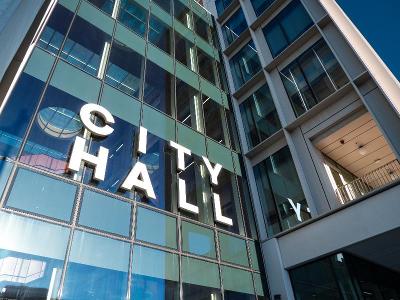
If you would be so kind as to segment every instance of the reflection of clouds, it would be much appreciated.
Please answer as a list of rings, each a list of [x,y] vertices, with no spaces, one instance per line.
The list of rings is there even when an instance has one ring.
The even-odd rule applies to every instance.
[[[26,284],[43,277],[46,266],[46,262],[35,260],[25,259],[13,257],[9,257],[11,256],[0,259],[0,282],[3,281],[22,283]]]

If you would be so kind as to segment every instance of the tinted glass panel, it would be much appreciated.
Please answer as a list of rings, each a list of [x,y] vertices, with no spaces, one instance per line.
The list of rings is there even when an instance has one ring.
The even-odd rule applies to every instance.
[[[198,91],[183,81],[177,78],[176,87],[176,96],[177,120],[190,127],[200,132],[203,132],[202,103],[201,105],[200,95],[199,91]]]
[[[214,58],[211,57],[201,50],[201,49],[197,48],[198,62],[198,67],[200,75],[215,85],[216,85],[217,72],[215,63],[214,62]]]
[[[214,101],[207,97],[203,96],[203,105],[205,124],[205,131],[207,136],[210,137],[216,141],[223,144],[227,144],[228,143],[226,123],[223,107],[218,104]]]
[[[245,266],[249,266],[249,264],[246,245],[246,241],[223,233],[218,233],[219,239],[221,255],[221,260],[232,263]]]
[[[209,36],[209,30],[211,30],[211,29],[208,23],[206,22],[200,17],[195,14],[193,14],[195,26],[195,32],[202,38],[206,41],[210,40],[209,39],[208,34]]]
[[[179,33],[175,32],[175,59],[185,65],[190,69],[194,71],[196,70],[195,49],[194,44],[185,38],[181,35]]]
[[[174,15],[177,20],[178,20],[187,27],[189,28],[193,28],[192,23],[192,15],[189,8],[184,4],[183,4],[181,0],[174,0]]]
[[[78,16],[76,16],[63,48],[61,55],[61,57],[77,67],[87,72],[92,75],[97,76],[99,66],[105,44],[110,42],[111,37],[90,23]]]
[[[76,186],[68,184],[62,181],[58,180],[23,169],[20,169],[14,182],[12,190],[7,201],[6,206],[47,216],[69,222],[74,204],[76,190]]]
[[[265,10],[276,0],[250,0],[252,5],[253,5],[254,10],[257,16],[260,16],[263,12]]]
[[[266,228],[269,235],[273,235],[281,231],[294,226],[310,218],[310,214],[291,155],[287,146],[254,167],[256,182],[261,201],[262,206],[264,213],[264,218],[267,224]]]
[[[143,70],[144,58],[138,53],[118,42],[114,42],[111,51],[106,73],[105,82],[126,93],[137,98],[139,97],[141,83]]]
[[[216,258],[214,235],[213,230],[202,227],[188,222],[182,221],[182,247],[183,251],[207,257]]]
[[[63,293],[63,299],[125,299],[126,297],[128,278],[129,254],[130,247],[129,243],[115,240],[80,231],[75,231],[65,278]],[[85,288],[82,288],[82,282],[85,282]]]
[[[110,15],[112,14],[115,2],[115,0],[87,0],[97,7],[106,13]]]
[[[131,292],[131,299],[152,300],[156,299],[171,300],[179,300],[179,262],[178,255],[173,254],[140,246],[135,245],[133,253],[132,277]]]
[[[281,128],[281,124],[268,86],[264,85],[248,98],[240,104],[240,110],[248,143],[250,147],[254,147],[259,143],[273,134]]]
[[[245,17],[241,8],[239,8],[231,18],[223,25],[222,30],[225,41],[227,45],[231,44],[241,33],[247,29],[247,23]]]
[[[173,112],[173,103],[174,77],[170,73],[147,59],[146,66],[146,75],[144,91],[144,101],[148,104],[171,116]]]
[[[172,34],[172,28],[153,15],[151,15],[150,18],[149,31],[148,40],[153,44],[168,53],[171,54],[171,46],[173,37]]]
[[[148,11],[144,8],[138,4],[137,4],[135,0],[121,0],[120,9],[118,16],[118,20],[132,30],[137,34],[143,37],[145,35],[147,24]]]
[[[171,11],[171,1],[169,0],[153,0],[151,1],[155,3],[166,11],[169,12]]]
[[[231,300],[255,300],[256,298],[254,294],[254,290],[253,285],[251,273],[246,271],[225,266],[221,266],[222,275],[224,290],[224,299]]]
[[[42,48],[55,54],[58,53],[66,35],[73,16],[72,12],[61,5],[57,5],[52,13],[50,18],[38,41],[37,45]]]
[[[218,15],[221,15],[226,8],[232,3],[232,0],[216,0],[215,3],[217,9]]]

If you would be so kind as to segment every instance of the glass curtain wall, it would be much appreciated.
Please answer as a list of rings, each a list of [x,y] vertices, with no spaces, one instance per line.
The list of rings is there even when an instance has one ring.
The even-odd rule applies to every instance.
[[[241,8],[239,8],[222,27],[223,36],[225,41],[226,45],[229,45],[240,36],[240,34],[248,28],[248,26],[245,17]]]
[[[348,83],[348,79],[339,63],[326,43],[322,39],[313,46],[288,66],[281,71],[281,76],[286,90],[291,101],[292,106],[297,116],[301,115]]]
[[[254,10],[257,17],[261,15],[275,0],[250,0],[250,1],[252,5]]]

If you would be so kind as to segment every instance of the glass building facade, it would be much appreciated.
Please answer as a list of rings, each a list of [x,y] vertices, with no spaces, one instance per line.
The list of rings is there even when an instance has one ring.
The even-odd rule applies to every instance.
[[[224,75],[218,47],[213,35],[214,27],[211,15],[195,1],[110,0],[106,1],[60,0],[55,6],[7,100],[0,118],[1,191],[0,232],[0,299],[264,299],[268,296],[250,198],[228,97],[224,89]],[[85,138],[88,153],[96,154],[103,148],[109,149],[105,180],[95,180],[93,167],[86,164],[77,172],[71,172],[68,166],[75,140],[77,136]],[[87,103],[97,104],[108,110],[114,116],[113,133],[105,138],[91,135],[85,127],[80,116],[80,109]],[[136,163],[146,164],[154,190],[155,200],[137,189],[123,190],[119,186]],[[179,178],[186,181],[187,202],[198,207],[198,215],[179,209]],[[177,169],[177,151],[169,145],[171,141],[189,149],[192,155],[186,155],[183,170]],[[213,194],[219,194],[221,214],[232,220],[232,226],[218,222],[214,213]],[[217,185],[213,184],[203,158],[222,166]],[[137,152],[140,127],[148,129],[145,153]]]

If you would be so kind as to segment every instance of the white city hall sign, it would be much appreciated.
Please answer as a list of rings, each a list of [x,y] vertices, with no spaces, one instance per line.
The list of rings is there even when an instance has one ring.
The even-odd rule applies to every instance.
[[[94,167],[94,179],[102,182],[105,178],[106,169],[108,159],[109,149],[101,146],[98,151],[97,156],[86,152],[86,140],[81,137],[76,137],[68,166],[68,169],[78,173],[84,163]],[[85,127],[91,134],[102,137],[112,134],[114,130],[111,125],[115,123],[113,116],[108,110],[101,106],[96,104],[85,104],[80,111],[80,117]],[[136,162],[122,183],[120,188],[124,190],[131,191],[135,189],[145,193],[148,198],[156,199],[156,197],[146,165],[140,162]],[[191,204],[186,201],[186,182],[178,177],[178,186],[179,194],[178,198],[179,208],[194,214],[199,214],[199,208],[195,205]],[[170,140],[169,145],[177,151],[177,168],[179,172],[185,169],[185,155],[192,155],[190,150]],[[232,219],[223,216],[220,201],[219,194],[213,193],[214,210],[215,220],[220,223],[231,226],[233,225]],[[213,166],[207,158],[203,156],[202,158],[210,174],[212,185],[218,185],[218,176],[223,166],[217,163]],[[137,151],[142,154],[146,154],[147,136],[147,129],[140,127]],[[104,121],[104,126],[99,126],[93,123],[92,118],[95,115]]]

